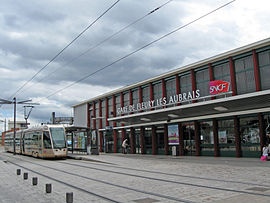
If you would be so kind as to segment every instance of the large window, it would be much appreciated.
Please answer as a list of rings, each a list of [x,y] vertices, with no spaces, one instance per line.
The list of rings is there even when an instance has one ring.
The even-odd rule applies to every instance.
[[[113,116],[113,99],[114,98],[110,97],[108,99],[108,118],[114,117]],[[109,126],[113,126],[113,124],[110,120],[109,122]]]
[[[240,124],[240,133],[241,143],[242,155],[250,157],[251,156],[258,157],[260,154],[260,143],[259,128],[259,124],[258,117],[256,116],[253,116],[249,117],[239,118]]]
[[[230,156],[235,157],[236,155],[235,139],[234,130],[234,121],[233,119],[229,119],[227,120],[219,120],[218,123],[218,139],[220,154],[220,156]]]
[[[96,118],[99,117],[99,102],[95,102],[95,114]],[[99,129],[100,128],[99,123],[99,119],[96,119],[95,121],[96,125],[96,129]]]
[[[211,121],[202,121],[200,122],[199,123],[199,133],[201,145],[201,154],[204,155],[209,156],[213,156],[214,154],[214,146],[213,129],[213,122]]]
[[[137,105],[139,102],[139,89],[134,89],[136,90],[132,90],[132,103],[135,107],[136,110]],[[135,111],[134,113],[136,113]]]
[[[147,102],[150,101],[150,87],[148,86],[144,86],[146,87],[142,87],[142,100],[143,102]],[[145,109],[144,110],[144,111],[148,111],[151,109],[149,108]]]
[[[152,154],[152,128],[150,127],[146,127],[144,133],[145,133],[144,136],[145,140],[145,144],[146,154]]]
[[[155,102],[158,98],[159,99],[163,97],[162,92],[162,83],[160,82],[158,83],[154,83],[153,86],[153,95]],[[163,107],[161,106],[157,107],[156,108],[156,109],[161,108]]]
[[[89,106],[89,113],[90,117],[89,120],[90,124],[90,128],[93,129],[93,107],[90,103]]]
[[[230,83],[230,87],[231,86],[231,82],[230,69],[229,62],[223,62],[225,63],[214,64],[212,65],[213,69],[214,80],[216,80],[225,81]],[[226,96],[224,95],[223,96],[219,96],[216,98],[221,98]],[[231,88],[230,89],[231,91]]]
[[[270,81],[269,77],[270,73],[270,50],[266,50],[268,51],[265,51],[258,53],[258,59],[260,74],[261,82],[261,86],[262,90],[265,90],[270,89]]]
[[[102,128],[105,128],[106,124],[106,101],[104,100],[103,99],[101,104],[102,108]]]
[[[199,90],[200,90],[200,97],[204,97],[209,95],[209,68],[202,68],[204,69],[195,70],[196,84],[196,89]],[[211,98],[206,98],[203,100],[208,100]]]
[[[235,67],[236,82],[237,94],[242,94],[246,93],[255,92],[256,91],[255,82],[254,71],[253,58],[251,54],[250,56],[248,56],[243,58],[237,59],[234,61]]]
[[[176,95],[176,80],[174,76],[173,78],[171,78],[165,81],[166,91],[166,95],[167,103],[169,103],[170,99],[170,97]]]
[[[116,95],[115,98],[115,104],[116,108],[115,106],[116,110],[116,116],[120,116],[120,114],[117,114],[117,109],[121,108],[121,98],[120,94],[118,95]],[[119,122],[116,122],[116,125],[119,126],[120,126]]]
[[[188,92],[192,92],[192,84],[191,77],[191,73],[187,73],[189,74],[180,75],[179,78],[180,76],[180,93],[183,94],[187,94]]]
[[[129,106],[130,102],[129,101],[129,92],[125,92],[123,93],[124,103],[124,107],[127,106]]]

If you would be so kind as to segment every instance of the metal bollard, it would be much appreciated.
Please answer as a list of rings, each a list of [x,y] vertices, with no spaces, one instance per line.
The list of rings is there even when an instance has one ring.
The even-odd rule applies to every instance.
[[[21,169],[17,169],[17,175],[21,175]]]
[[[26,180],[28,179],[28,173],[24,173],[23,175],[23,179]]]
[[[37,185],[38,183],[38,178],[37,177],[33,177],[32,180],[32,185]]]
[[[51,193],[52,189],[52,185],[50,184],[46,184],[46,193]]]
[[[67,192],[66,195],[66,203],[73,203],[73,192]]]

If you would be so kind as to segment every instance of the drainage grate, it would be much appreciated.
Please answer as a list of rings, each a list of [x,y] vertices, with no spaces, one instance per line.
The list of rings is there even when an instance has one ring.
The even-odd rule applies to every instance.
[[[141,203],[149,203],[158,202],[160,201],[155,199],[149,198],[142,198],[144,199],[133,200],[134,202]]]
[[[260,187],[251,187],[253,188],[249,188],[246,190],[250,190],[257,191],[264,192],[268,190],[270,190],[270,188]]]

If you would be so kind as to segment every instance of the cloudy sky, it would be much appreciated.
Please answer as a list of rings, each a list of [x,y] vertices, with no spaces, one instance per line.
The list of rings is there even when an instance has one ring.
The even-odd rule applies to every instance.
[[[0,99],[12,99],[15,95],[17,100],[32,99],[32,101],[41,103],[32,112],[29,121],[33,124],[49,121],[52,112],[56,112],[56,116],[72,116],[72,110],[71,105],[123,86],[135,83],[183,66],[269,37],[270,31],[270,0],[238,0],[218,11],[188,26],[127,58],[60,92],[56,92],[82,78],[155,40],[177,28],[182,26],[220,6],[231,0],[173,0],[158,10],[117,35],[101,44],[102,41],[126,26],[167,2],[169,0],[121,0],[91,27],[86,32],[34,78],[29,80],[81,32],[117,0],[25,0],[1,0],[0,13]],[[12,105],[2,105],[0,109],[0,119],[6,119],[12,120],[13,114]],[[19,120],[23,120],[23,106],[19,105],[17,113]],[[0,124],[0,130],[4,129]],[[24,85],[23,89],[17,91]]]

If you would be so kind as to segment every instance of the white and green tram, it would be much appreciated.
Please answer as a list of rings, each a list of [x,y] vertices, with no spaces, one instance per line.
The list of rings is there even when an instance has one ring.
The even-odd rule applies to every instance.
[[[35,157],[48,158],[67,157],[67,147],[65,129],[62,125],[42,125],[40,126],[27,129],[23,130],[16,131],[15,146],[15,153],[33,156]],[[5,135],[5,151],[14,153],[14,132],[10,132]]]

